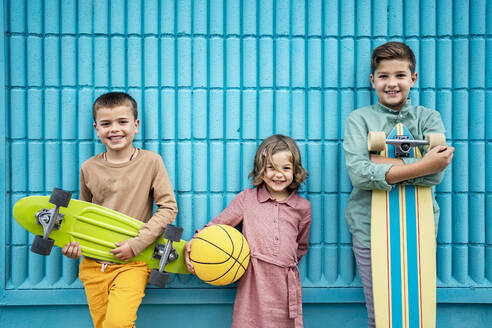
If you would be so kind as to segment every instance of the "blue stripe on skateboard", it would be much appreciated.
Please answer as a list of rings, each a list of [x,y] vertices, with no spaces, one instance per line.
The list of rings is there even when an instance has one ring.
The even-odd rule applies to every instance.
[[[399,188],[395,187],[388,193],[389,199],[389,208],[390,216],[389,221],[390,229],[390,256],[391,266],[390,270],[391,282],[391,306],[392,310],[390,319],[391,323],[390,327],[395,328],[402,328],[402,293],[401,254],[400,240],[401,236],[400,229],[400,205]],[[387,148],[388,157],[393,157],[394,151],[394,146],[388,143]],[[393,138],[398,133],[396,128],[387,138]]]
[[[400,236],[399,198],[398,186],[389,192],[390,212],[390,241],[391,249],[390,253],[391,259],[391,306],[393,310],[390,319],[392,323],[391,328],[402,328],[402,294],[401,259]]]
[[[418,250],[416,220],[416,210],[415,206],[411,206],[411,204],[416,204],[415,195],[416,190],[414,185],[405,185],[405,193],[407,202],[410,206],[406,206],[406,217],[407,239],[408,287],[409,327],[414,328],[420,327],[419,291],[419,285],[418,254]]]

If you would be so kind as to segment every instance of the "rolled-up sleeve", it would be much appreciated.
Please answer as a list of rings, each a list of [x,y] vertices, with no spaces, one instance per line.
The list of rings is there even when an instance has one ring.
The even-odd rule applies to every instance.
[[[346,166],[353,186],[363,190],[370,190],[377,189],[389,191],[394,187],[386,182],[386,174],[393,164],[376,164],[370,161],[370,157],[367,145],[367,127],[361,122],[357,122],[350,114],[346,123],[344,140],[343,145],[345,156]]]

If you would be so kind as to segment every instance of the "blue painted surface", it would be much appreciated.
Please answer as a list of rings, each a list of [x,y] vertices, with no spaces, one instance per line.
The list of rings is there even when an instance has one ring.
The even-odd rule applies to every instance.
[[[436,189],[441,212],[437,241],[438,305],[438,327],[445,327],[486,326],[482,318],[491,318],[492,295],[492,116],[492,62],[492,1],[403,1],[363,0],[342,1],[268,0],[246,1],[242,0],[60,1],[2,0],[0,23],[6,28],[0,37],[0,90],[0,112],[4,120],[0,120],[0,195],[0,259],[0,315],[3,324],[13,326],[15,318],[30,312],[36,326],[44,320],[44,312],[33,309],[33,304],[46,304],[49,313],[56,314],[61,299],[78,323],[88,319],[81,284],[77,278],[77,262],[65,258],[57,251],[47,259],[28,252],[32,237],[12,221],[11,210],[17,199],[31,194],[47,194],[54,186],[78,192],[78,170],[83,161],[104,149],[93,132],[90,108],[95,97],[109,90],[127,91],[138,101],[142,125],[135,145],[161,153],[175,188],[180,210],[177,223],[185,229],[184,239],[220,212],[236,193],[250,185],[247,177],[258,142],[274,133],[289,134],[297,140],[310,178],[302,192],[314,205],[309,254],[300,263],[304,292],[306,326],[315,327],[327,322],[357,327],[365,320],[362,292],[351,249],[351,239],[342,214],[351,189],[341,146],[345,119],[352,110],[375,102],[368,76],[371,49],[389,40],[404,40],[416,53],[419,78],[411,94],[413,103],[435,108],[441,113],[449,143],[456,147],[456,155],[442,183]],[[233,296],[228,289],[211,288],[193,278],[175,277],[170,284],[171,300],[165,293],[152,290],[142,308],[150,322],[167,308],[183,313],[182,303],[190,293],[196,294],[192,318],[202,308],[219,317],[230,313]]]

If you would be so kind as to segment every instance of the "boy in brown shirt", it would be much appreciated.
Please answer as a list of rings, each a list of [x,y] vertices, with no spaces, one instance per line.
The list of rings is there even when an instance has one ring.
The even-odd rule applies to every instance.
[[[111,251],[119,260],[128,261],[135,256],[161,236],[166,226],[174,221],[177,213],[177,207],[172,186],[163,162],[159,154],[150,151],[134,148],[133,139],[139,128],[137,105],[134,99],[126,93],[112,92],[101,95],[93,104],[94,127],[97,135],[107,150],[89,159],[82,164],[80,175],[80,199],[110,208],[145,222],[136,237],[117,243],[117,247]],[[143,297],[150,270],[144,262],[130,262],[122,264],[96,260],[83,257],[79,267],[79,278],[83,282],[91,315],[95,327],[134,327],[137,311]],[[81,258],[81,247],[75,242],[66,245],[62,251],[68,258]],[[152,216],[153,202],[157,205],[157,210]]]

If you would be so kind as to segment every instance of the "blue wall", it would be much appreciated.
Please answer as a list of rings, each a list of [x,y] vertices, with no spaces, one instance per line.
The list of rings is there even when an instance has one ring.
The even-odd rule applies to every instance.
[[[345,118],[355,108],[373,103],[376,99],[369,82],[371,50],[389,40],[407,41],[416,54],[419,79],[411,94],[412,102],[438,109],[444,120],[448,140],[456,149],[455,158],[437,192],[441,213],[438,240],[438,327],[483,327],[492,317],[492,71],[492,1],[439,1],[203,0],[148,1],[98,0],[61,1],[57,0],[4,0],[0,20],[6,31],[0,35],[0,87],[6,91],[0,95],[0,158],[0,203],[0,320],[5,327],[22,327],[18,319],[29,313],[29,326],[38,326],[62,313],[73,318],[74,326],[87,327],[90,320],[81,283],[77,278],[77,262],[63,257],[58,249],[47,259],[28,252],[32,237],[12,220],[12,205],[23,196],[49,193],[54,186],[78,193],[78,170],[82,161],[103,150],[92,129],[91,104],[98,95],[109,90],[127,91],[138,101],[142,126],[136,145],[161,153],[171,177],[180,209],[177,224],[185,228],[184,239],[189,239],[194,231],[220,212],[237,192],[250,185],[247,178],[256,147],[263,138],[275,133],[289,134],[298,141],[310,178],[302,192],[314,205],[309,254],[301,262],[306,327],[318,327],[330,322],[335,327],[361,327],[366,322],[362,291],[351,248],[351,240],[342,213],[351,189],[341,147]],[[182,321],[182,326],[219,327],[216,318],[226,327],[230,325],[234,288],[212,288],[193,278],[175,276],[165,290],[149,288],[137,322],[144,327],[157,322],[161,313]]]

